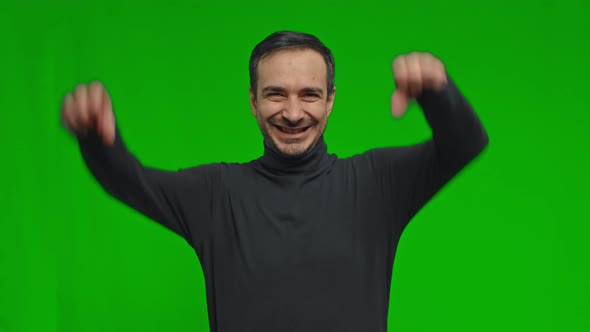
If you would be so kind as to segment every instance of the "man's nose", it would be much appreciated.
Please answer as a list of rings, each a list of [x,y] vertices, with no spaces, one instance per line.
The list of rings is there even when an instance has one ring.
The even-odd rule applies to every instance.
[[[305,111],[304,111],[302,103],[298,99],[290,98],[286,103],[284,108],[282,112],[282,117],[284,118],[294,125],[300,123],[304,118]]]

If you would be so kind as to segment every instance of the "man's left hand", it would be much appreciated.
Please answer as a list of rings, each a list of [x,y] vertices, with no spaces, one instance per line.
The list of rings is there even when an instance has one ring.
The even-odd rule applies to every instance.
[[[442,62],[431,54],[427,53],[412,52],[408,54],[400,55],[393,60],[393,72],[396,88],[391,97],[391,110],[394,117],[398,118],[404,115],[410,102],[426,90],[431,90],[437,92],[442,90],[447,85],[447,77],[445,68]]]

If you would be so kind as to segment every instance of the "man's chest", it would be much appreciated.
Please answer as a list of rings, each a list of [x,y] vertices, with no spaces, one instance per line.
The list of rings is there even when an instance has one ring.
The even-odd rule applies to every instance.
[[[369,190],[361,183],[328,180],[294,186],[283,185],[277,186],[268,185],[263,188],[239,188],[228,193],[215,217],[215,230],[213,240],[218,260],[222,260],[228,269],[235,268],[255,276],[267,276],[271,279],[279,280],[283,277],[293,277],[294,273],[309,277],[311,273],[320,276],[340,275],[353,272],[389,241],[387,217],[376,193]]]

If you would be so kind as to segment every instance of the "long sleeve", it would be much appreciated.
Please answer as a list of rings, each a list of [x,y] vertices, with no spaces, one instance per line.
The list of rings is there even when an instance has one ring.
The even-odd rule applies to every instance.
[[[210,217],[212,213],[212,201],[219,184],[219,165],[215,164],[198,166],[177,171],[160,170],[143,166],[137,158],[129,152],[124,143],[118,128],[113,146],[105,146],[94,133],[78,139],[81,153],[90,171],[107,193],[146,216],[168,228],[181,236],[191,244],[198,243],[206,238],[209,234]]]
[[[419,104],[432,131],[432,138],[425,142],[414,145],[401,147],[377,149],[370,152],[371,159],[379,179],[380,184],[386,187],[380,189],[390,196],[396,219],[394,228],[400,233],[415,214],[451,179],[483,150],[487,146],[489,139],[480,121],[471,106],[461,93],[453,81],[450,80],[444,89],[439,92],[427,91],[416,99]]]

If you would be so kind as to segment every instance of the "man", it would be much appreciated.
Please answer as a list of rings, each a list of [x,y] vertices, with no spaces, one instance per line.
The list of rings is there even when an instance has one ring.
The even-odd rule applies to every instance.
[[[329,154],[322,136],[335,99],[334,61],[330,51],[313,35],[285,31],[272,34],[254,48],[250,63],[250,106],[264,137],[264,155],[248,163],[223,163],[198,166],[173,172],[144,167],[126,148],[116,125],[110,97],[102,84],[79,85],[64,99],[62,115],[64,123],[78,138],[83,157],[92,173],[108,193],[180,235],[194,248],[204,271],[211,331],[340,331],[386,332],[392,265],[399,237],[409,221],[429,199],[487,145],[488,137],[472,109],[449,78],[441,61],[428,53],[414,53],[398,56],[392,64],[397,89],[391,97],[392,114],[397,117],[402,116],[410,100],[417,99],[433,132],[432,140],[411,146],[376,149],[345,159]]]

